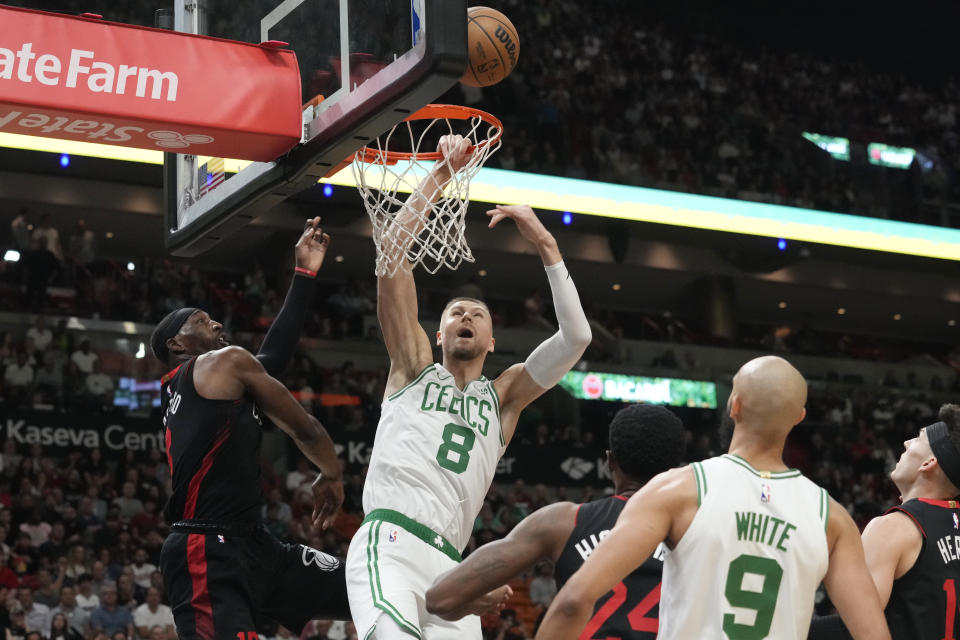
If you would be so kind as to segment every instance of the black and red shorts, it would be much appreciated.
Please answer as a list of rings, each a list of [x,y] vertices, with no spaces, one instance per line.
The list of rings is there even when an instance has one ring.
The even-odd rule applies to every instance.
[[[298,635],[307,622],[314,618],[350,620],[343,562],[307,546],[282,543],[261,527],[244,530],[190,522],[174,524],[163,545],[160,562],[166,594],[174,614],[178,636],[182,640],[256,640],[258,627],[267,620],[273,620]]]

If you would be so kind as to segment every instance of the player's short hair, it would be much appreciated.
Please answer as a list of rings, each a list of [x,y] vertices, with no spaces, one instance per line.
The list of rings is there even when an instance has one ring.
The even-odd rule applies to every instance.
[[[476,303],[481,305],[487,310],[488,316],[490,313],[489,307],[486,302],[480,299],[467,296],[459,296],[453,298],[447,302],[445,306],[441,315],[444,315],[449,308],[453,305],[458,302],[465,301]]]
[[[940,408],[938,414],[938,420],[944,422],[947,426],[949,437],[960,452],[960,405],[956,404],[943,404]]]
[[[620,410],[611,421],[609,428],[609,448],[620,469],[631,478],[646,481],[658,474],[679,465],[685,455],[686,443],[684,426],[680,419],[668,409],[657,405],[635,404]]]

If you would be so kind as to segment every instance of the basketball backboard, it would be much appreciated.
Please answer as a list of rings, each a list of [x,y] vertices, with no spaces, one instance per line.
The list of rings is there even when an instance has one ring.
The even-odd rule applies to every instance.
[[[187,257],[199,254],[240,227],[265,214],[284,199],[313,186],[364,145],[445,92],[457,82],[466,67],[466,0],[248,0],[240,4],[230,0],[175,0],[174,22],[176,30],[251,42],[278,41],[296,52],[300,68],[304,122],[302,142],[273,162],[254,163],[220,182],[218,163],[198,162],[198,156],[168,154],[165,166],[165,244],[172,254]],[[211,72],[230,73],[230,69],[217,69],[217,61],[197,61],[210,67]]]

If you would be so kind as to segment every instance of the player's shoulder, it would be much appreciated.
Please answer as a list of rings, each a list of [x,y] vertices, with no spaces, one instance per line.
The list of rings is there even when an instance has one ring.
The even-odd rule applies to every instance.
[[[906,509],[902,505],[893,508],[882,515],[874,518],[865,527],[863,535],[876,537],[889,542],[900,540],[914,539],[925,534],[923,527],[917,516]]]
[[[198,371],[215,367],[218,372],[231,374],[238,374],[263,367],[254,355],[242,347],[235,345],[231,345],[223,348],[204,353],[197,357],[195,366]]]
[[[666,502],[689,499],[698,500],[698,478],[695,468],[696,462],[685,466],[673,468],[654,476],[645,486],[627,501],[628,506],[634,502],[648,499],[647,496],[655,496],[658,500]]]

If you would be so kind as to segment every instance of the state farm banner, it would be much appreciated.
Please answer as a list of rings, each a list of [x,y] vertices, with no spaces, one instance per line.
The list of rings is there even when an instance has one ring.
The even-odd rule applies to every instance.
[[[0,131],[5,132],[174,152],[263,161],[273,160],[300,141],[302,129],[299,68],[293,51],[239,42],[24,9],[0,6]]]
[[[163,427],[160,418],[143,418],[94,414],[78,414],[38,411],[0,411],[0,441],[13,440],[21,453],[29,452],[29,445],[40,444],[47,455],[65,455],[72,450],[100,449],[106,459],[121,459],[129,449],[139,454],[154,449],[165,450]]]

